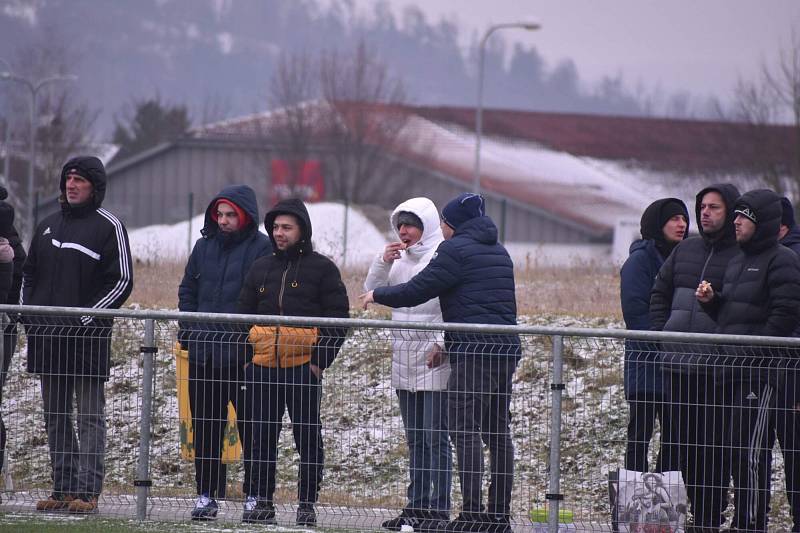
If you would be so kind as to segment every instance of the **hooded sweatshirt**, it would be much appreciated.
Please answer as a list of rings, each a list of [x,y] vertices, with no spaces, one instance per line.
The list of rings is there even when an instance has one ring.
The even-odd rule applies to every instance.
[[[688,221],[688,210],[681,200],[674,198],[665,198],[653,202],[644,212],[641,219],[641,232],[642,238],[631,244],[629,257],[622,266],[620,273],[620,291],[622,312],[627,329],[638,330],[649,330],[651,325],[649,314],[650,293],[656,276],[666,257],[664,253],[674,248],[678,243],[667,243],[663,233],[663,228],[673,212],[680,210]],[[661,376],[659,366],[656,362],[656,350],[653,344],[642,341],[626,340],[624,376],[626,397],[630,399],[641,392],[661,392]],[[683,238],[688,237],[688,226]]]
[[[390,217],[390,224],[397,234],[398,213],[409,212],[414,214],[423,222],[423,231],[419,241],[402,252],[401,258],[389,263],[384,262],[382,251],[375,257],[369,270],[364,286],[367,291],[383,286],[389,286],[408,281],[425,268],[443,239],[436,207],[427,197],[411,198],[397,206]],[[434,368],[427,368],[427,355],[437,341],[443,349],[443,336],[440,332],[393,330],[392,384],[394,388],[411,391],[422,390],[442,390],[446,388],[450,370],[448,362]],[[392,312],[392,321],[412,321],[428,323],[442,323],[442,315],[438,297],[416,306],[396,308]]]
[[[237,300],[246,273],[257,258],[270,254],[272,250],[269,238],[258,230],[257,223],[259,216],[255,192],[247,185],[229,185],[210,201],[206,210],[204,226],[201,231],[202,237],[196,242],[186,266],[185,273],[178,290],[179,311],[190,312],[235,313]],[[216,368],[244,364],[247,353],[226,335],[232,328],[230,324],[220,323],[182,323],[178,338],[189,350],[190,363],[202,365],[210,362]],[[217,201],[224,199],[237,206],[249,216],[249,222],[235,232],[223,233],[214,219]]]
[[[721,291],[715,293],[714,299],[703,307],[717,320],[717,333],[726,334],[776,336],[780,337],[791,336],[800,322],[800,260],[795,253],[778,243],[777,237],[781,216],[780,196],[770,190],[761,189],[748,192],[737,201],[736,205],[750,209],[755,215],[757,221],[754,234],[748,241],[740,244],[742,252],[730,262],[726,270]],[[764,366],[775,366],[779,359],[788,355],[786,350],[740,346],[726,346],[722,352],[739,357],[726,359],[726,371],[736,376],[743,367]],[[751,372],[745,371],[745,378],[751,377]]]
[[[300,199],[287,199],[279,202],[265,215],[264,224],[273,246],[272,254],[256,259],[249,271],[242,286],[237,305],[237,312],[246,314],[341,318],[349,318],[349,304],[346,290],[337,267],[330,259],[314,251],[312,243],[312,224],[306,207]],[[324,370],[332,363],[345,339],[347,328],[339,327],[321,327],[309,361]],[[273,236],[273,224],[278,215],[287,214],[295,217],[301,229],[301,237],[297,243],[286,250],[278,249]],[[277,360],[277,366],[281,367],[281,362]]]
[[[93,191],[89,201],[79,205],[71,205],[63,200],[61,212],[46,217],[36,228],[23,272],[22,304],[96,308],[118,308],[124,303],[133,288],[133,273],[127,233],[121,221],[102,207],[106,186],[105,168],[97,157],[80,156],[69,160],[62,169],[60,184],[63,199],[66,186],[66,176],[73,169],[92,183]],[[90,316],[79,318],[52,318],[30,315],[23,318],[28,336],[28,371],[36,373],[54,373],[108,377],[112,319],[94,319]]]
[[[716,292],[721,288],[723,275],[730,260],[739,253],[733,225],[735,203],[739,196],[738,190],[732,184],[716,184],[702,190],[696,195],[695,213],[699,235],[682,241],[664,262],[656,278],[651,295],[650,304],[651,330],[703,333],[712,333],[716,331],[716,323],[701,307],[695,296],[696,288],[703,279],[710,282]],[[662,343],[665,369],[683,372],[711,372],[708,346],[679,343]],[[711,191],[719,192],[725,202],[726,216],[723,228],[714,234],[707,234],[702,228],[700,208],[704,196]]]

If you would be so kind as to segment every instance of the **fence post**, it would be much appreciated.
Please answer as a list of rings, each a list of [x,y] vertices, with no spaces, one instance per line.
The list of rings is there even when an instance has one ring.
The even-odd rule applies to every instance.
[[[158,351],[155,345],[154,324],[154,319],[145,319],[145,329],[144,342],[140,349],[143,361],[142,386],[142,397],[140,427],[140,435],[139,452],[136,478],[134,482],[136,489],[136,505],[137,511],[136,515],[138,520],[145,520],[147,516],[147,502],[152,482],[149,477],[149,463],[151,428],[152,402],[154,367],[154,354]]]
[[[565,387],[563,380],[563,337],[559,335],[552,335],[553,375],[550,387],[552,398],[550,451],[549,484],[548,493],[544,496],[548,502],[548,528],[550,533],[557,533],[559,526],[559,506],[563,496],[560,492],[560,451],[562,407],[562,394]]]

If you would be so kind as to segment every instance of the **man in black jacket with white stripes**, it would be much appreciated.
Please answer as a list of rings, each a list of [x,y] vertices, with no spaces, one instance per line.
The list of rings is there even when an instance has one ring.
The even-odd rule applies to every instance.
[[[27,370],[40,375],[44,415],[53,472],[53,493],[48,499],[37,502],[37,511],[67,510],[74,513],[96,513],[104,476],[104,459],[106,438],[104,385],[109,376],[112,319],[96,318],[90,315],[78,317],[49,317],[31,314],[23,317],[28,340]],[[106,174],[102,162],[97,157],[81,156],[69,160],[63,167],[60,178],[61,212],[46,217],[35,229],[28,257],[23,270],[22,305],[61,306],[88,308],[119,308],[130,295],[133,284],[132,265],[127,233],[121,221],[101,207],[106,190]],[[77,409],[77,439],[72,418],[73,398]]]

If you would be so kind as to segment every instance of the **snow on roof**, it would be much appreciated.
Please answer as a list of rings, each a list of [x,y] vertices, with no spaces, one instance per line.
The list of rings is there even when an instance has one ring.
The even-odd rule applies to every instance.
[[[306,204],[310,215],[313,231],[312,240],[315,250],[329,257],[340,266],[344,263],[350,265],[367,263],[387,244],[384,236],[371,222],[358,211],[350,207],[348,211],[347,251],[346,260],[343,255],[344,247],[344,205],[337,203],[322,202]],[[201,237],[200,232],[204,222],[204,215],[199,215],[189,220],[170,225],[154,225],[132,230],[129,234],[131,251],[135,260],[155,262],[164,261],[186,261],[189,253],[189,241],[191,232],[191,245]],[[262,224],[260,231],[265,232]]]

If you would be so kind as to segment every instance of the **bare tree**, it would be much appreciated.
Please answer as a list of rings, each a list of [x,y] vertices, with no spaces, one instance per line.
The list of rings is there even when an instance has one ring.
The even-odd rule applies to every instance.
[[[347,202],[361,203],[368,195],[367,182],[384,187],[392,183],[391,176],[397,167],[383,154],[399,149],[406,141],[403,131],[408,119],[404,107],[406,99],[403,82],[391,74],[387,66],[378,60],[374,53],[362,39],[352,53],[344,54],[336,50],[323,53],[320,60],[320,78],[322,94],[326,110],[323,122],[323,141],[331,150],[332,165],[328,168],[328,176],[337,196]],[[380,171],[382,179],[378,180],[373,179]]]
[[[299,189],[302,173],[311,153],[319,111],[319,103],[315,99],[319,93],[319,77],[313,59],[306,51],[281,54],[270,83],[268,98],[271,115],[266,123],[265,131],[259,131],[275,148],[276,153],[286,159],[288,166],[284,194],[291,196],[303,196]]]

